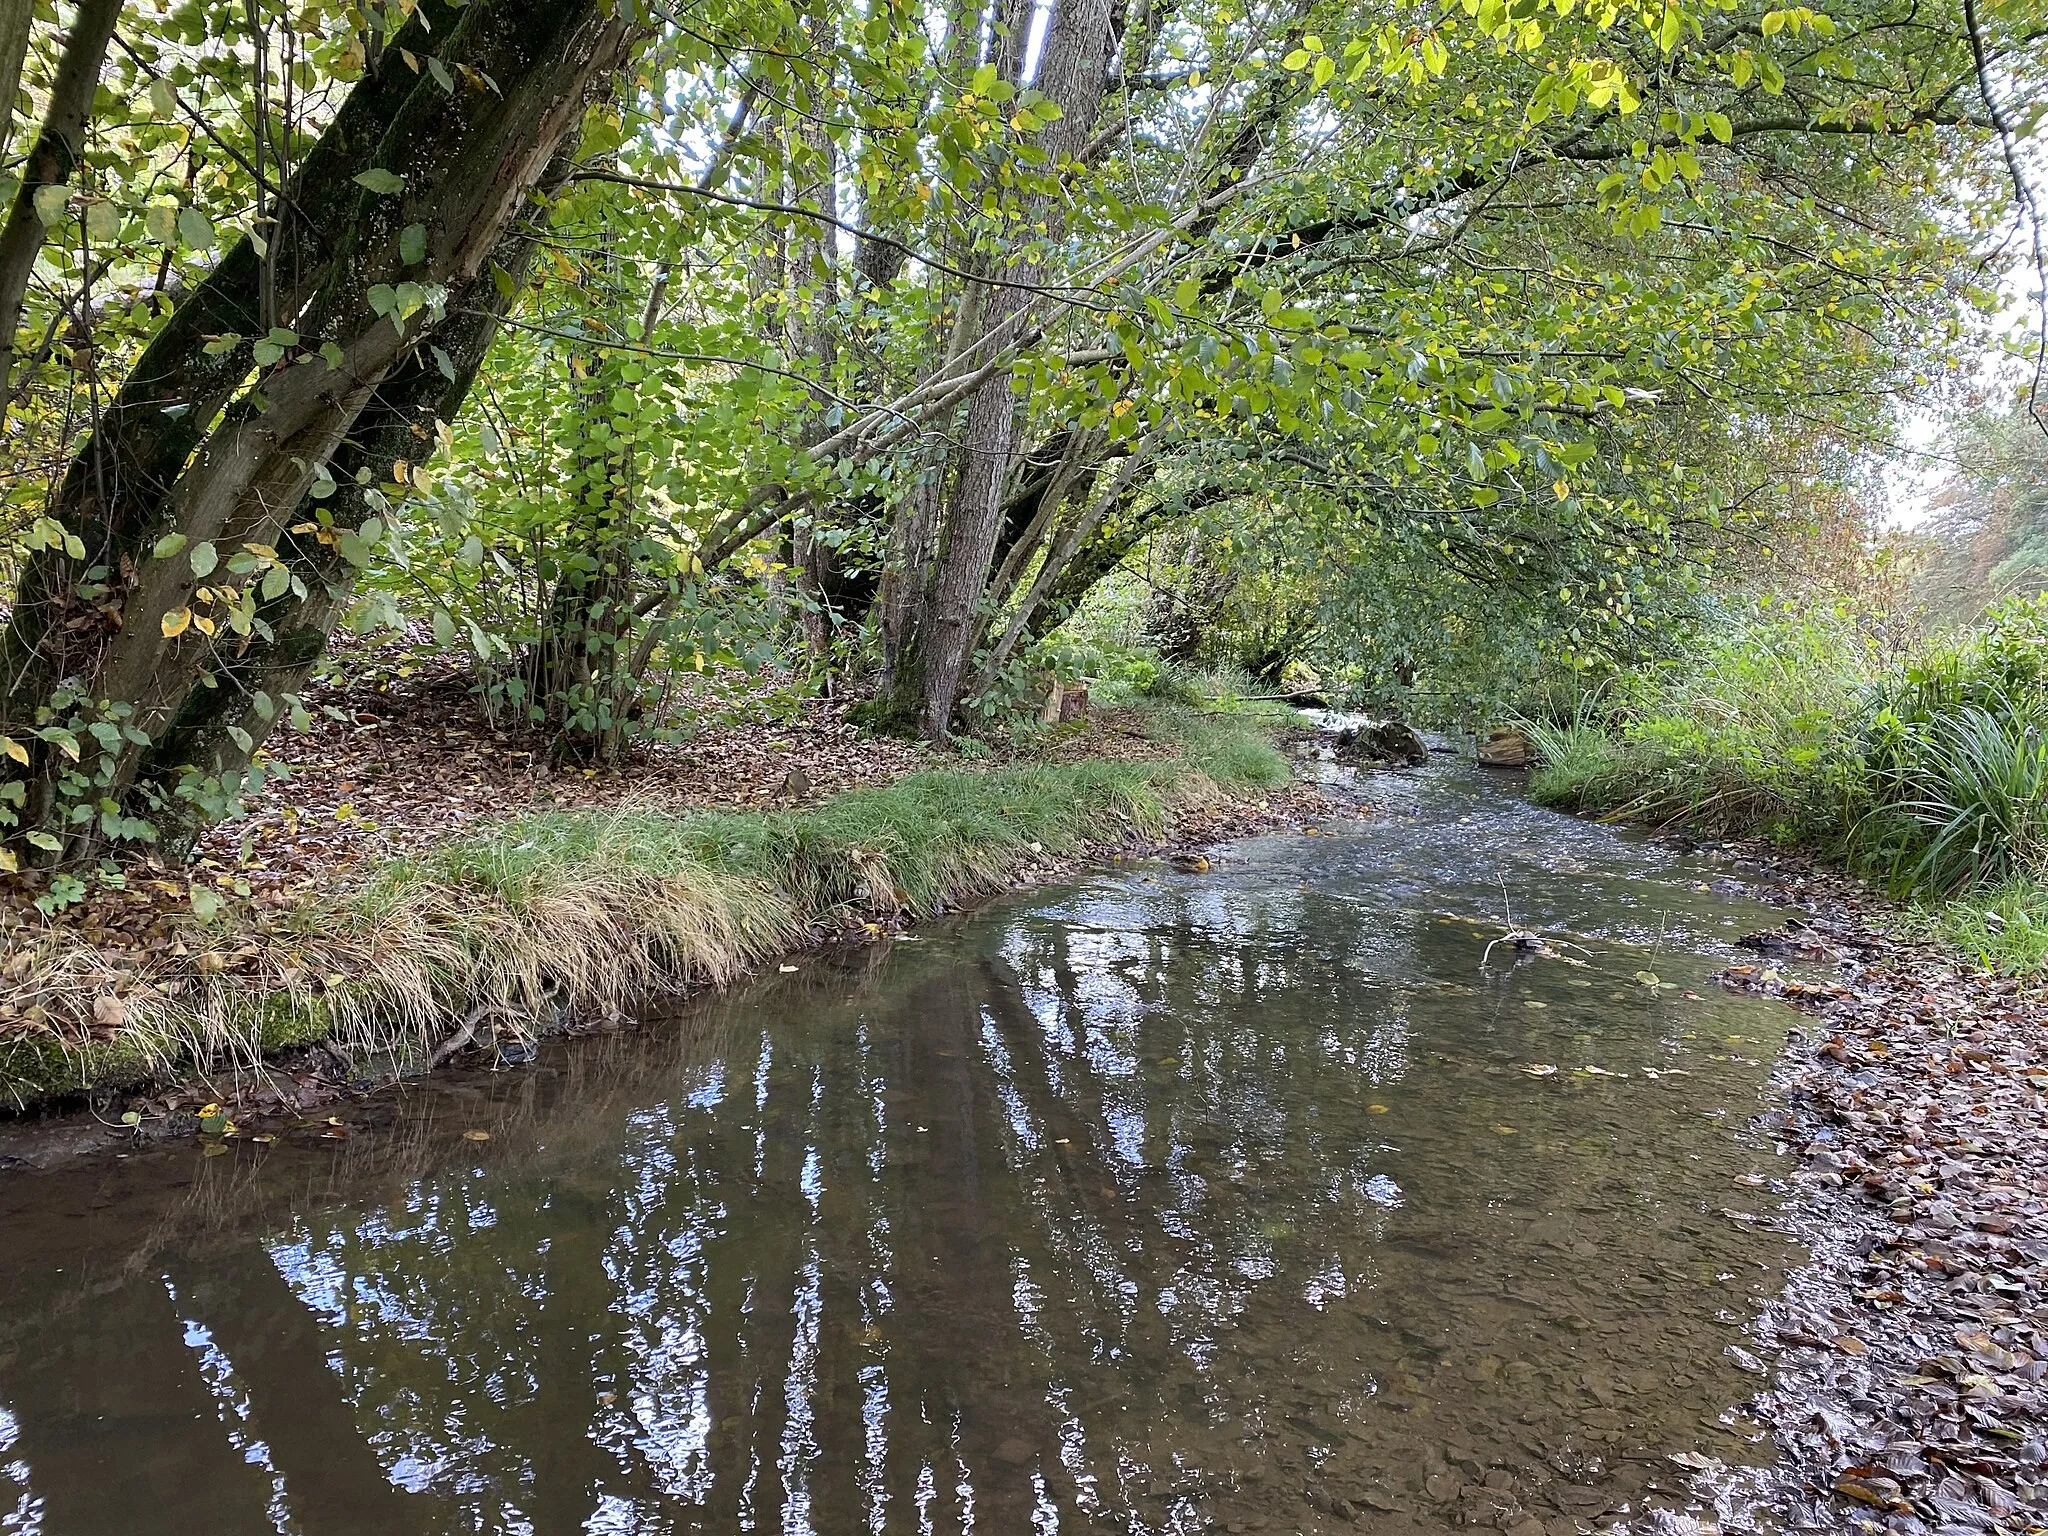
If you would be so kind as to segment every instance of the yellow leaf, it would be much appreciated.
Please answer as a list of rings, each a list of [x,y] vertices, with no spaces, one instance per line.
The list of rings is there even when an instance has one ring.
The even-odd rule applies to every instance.
[[[189,607],[180,607],[165,614],[161,623],[161,630],[164,637],[174,638],[184,633],[192,621],[192,615]]]
[[[216,633],[217,626],[213,620],[203,615],[192,615],[193,621],[204,634],[210,636]]]
[[[29,764],[29,754],[24,746],[10,737],[0,736],[0,754],[17,761],[25,766]]]
[[[10,873],[18,873],[19,869],[18,859],[15,853],[5,848],[0,848],[0,872]]]

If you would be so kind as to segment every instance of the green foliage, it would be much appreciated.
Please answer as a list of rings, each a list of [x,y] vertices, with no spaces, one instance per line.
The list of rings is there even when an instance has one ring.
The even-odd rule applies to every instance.
[[[1950,429],[1949,456],[1958,467],[1935,497],[1932,514],[1918,531],[1921,558],[1914,574],[1914,592],[1942,621],[1968,623],[2006,597],[2036,595],[2048,590],[2048,440],[2021,404],[2003,412],[1978,411],[1962,418]]]
[[[2048,884],[2038,877],[2021,875],[1947,902],[1930,914],[1932,928],[1942,939],[1994,972],[2018,976],[2037,975],[2048,969]]]
[[[1519,718],[1516,723],[1530,741],[1541,764],[1530,778],[1531,797],[1544,804],[1597,804],[1617,793],[1610,779],[1623,760],[1622,750],[1606,729],[1597,712],[1595,695],[1584,695],[1569,718],[1561,721],[1539,718]]]
[[[1531,781],[1538,799],[1569,807],[1767,835],[1822,848],[1884,878],[1896,894],[1955,900],[1940,921],[1970,938],[1966,946],[2002,965],[2017,964],[2034,942],[2034,904],[2048,859],[2048,600],[2007,603],[1979,630],[1886,669],[1847,619],[1761,618],[1722,638],[1689,667],[1674,664],[1626,689],[1604,722],[1585,703],[1568,721],[1526,723],[1544,764]]]
[[[1863,835],[1867,860],[1884,868],[1895,888],[1944,893],[2047,867],[2048,855],[2048,597],[2012,600],[1992,610],[1982,627],[1956,641],[1935,646],[1880,687],[1864,743],[1882,810]]]
[[[1664,822],[1677,821],[1808,842],[1840,835],[1861,809],[1864,777],[1857,735],[1872,658],[1849,615],[1802,619],[1764,611],[1704,647],[1690,660],[1668,662],[1648,673],[1623,680],[1613,696],[1611,734],[1597,732],[1584,714],[1565,727],[1532,727],[1547,768],[1536,777],[1536,790],[1551,801]]]
[[[872,603],[884,573],[922,614],[973,468],[960,430],[975,400],[1012,399],[994,574],[966,598],[972,727],[994,738],[1026,734],[1043,673],[1089,677],[1112,693],[1159,687],[1135,635],[1068,657],[1047,636],[1094,584],[1139,558],[1179,602],[1153,636],[1167,665],[1240,668],[1266,690],[1307,668],[1333,688],[1444,719],[1497,711],[1547,666],[1591,679],[1650,658],[1722,561],[1784,526],[1795,478],[1847,478],[1840,444],[1879,436],[1894,402],[1978,341],[2003,259],[1976,246],[2008,195],[1990,137],[1956,116],[1973,51],[1958,18],[1890,0],[1772,10],[1725,0],[1470,0],[1426,16],[1321,0],[1290,18],[1217,0],[1135,11],[1099,114],[1008,75],[999,38],[917,0],[777,6],[713,0],[682,19],[642,7],[639,52],[591,98],[556,177],[521,194],[532,254],[483,273],[505,312],[461,417],[402,414],[417,447],[346,473],[348,421],[206,528],[171,529],[157,555],[205,584],[186,603],[122,629],[134,572],[82,545],[94,519],[53,517],[52,488],[89,478],[88,431],[208,275],[268,255],[285,180],[321,163],[390,258],[359,304],[455,382],[452,333],[480,313],[452,274],[416,148],[324,138],[353,86],[404,69],[406,130],[503,90],[455,56],[484,5],[255,4],[132,12],[107,66],[74,178],[33,197],[44,239],[4,417],[17,474],[4,486],[0,567],[63,568],[41,616],[161,647],[154,661],[208,657],[201,726],[228,711],[238,662],[278,640],[283,615],[401,629],[419,650],[466,657],[492,719],[547,728],[570,754],[604,757],[677,730],[677,680],[718,665],[772,666],[837,687],[889,650]],[[1668,804],[1809,823],[1833,794],[1817,733],[1774,719],[1748,747],[1691,701],[1635,732]],[[338,373],[352,343],[330,294],[289,314],[209,322],[179,344],[236,383],[155,486],[178,509],[184,480],[291,380]],[[2015,97],[2038,95],[2043,36],[2024,3],[1986,8],[1985,36]],[[64,35],[61,7],[37,10],[26,94],[46,91]],[[231,811],[240,782],[193,768],[186,804],[201,819]],[[50,702],[43,682],[0,715],[15,736]],[[72,804],[18,810],[62,843]],[[116,816],[150,821],[145,789],[119,788]],[[220,727],[247,756],[262,737],[245,716]],[[430,47],[387,46],[410,17]],[[1057,495],[1021,482],[1056,463]]]

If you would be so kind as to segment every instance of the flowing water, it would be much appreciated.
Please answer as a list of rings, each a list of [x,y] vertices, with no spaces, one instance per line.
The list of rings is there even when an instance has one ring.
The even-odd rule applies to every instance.
[[[1560,1536],[1683,1501],[1681,1454],[1767,1460],[1733,1406],[1755,1387],[1740,1346],[1755,1304],[1778,1287],[1788,1247],[1753,1223],[1774,1158],[1746,1129],[1788,1015],[1706,982],[1733,936],[1774,919],[1700,859],[1534,809],[1463,768],[1368,780],[1374,816],[1229,847],[1204,874],[1148,865],[1000,903],[906,942],[824,957],[636,1028],[550,1046],[537,1065],[418,1082],[268,1145],[173,1145],[0,1183],[0,1532],[99,1533],[781,1532],[1438,1532],[1469,1525]],[[1509,904],[1517,925],[1559,935],[1551,957],[1495,945]]]

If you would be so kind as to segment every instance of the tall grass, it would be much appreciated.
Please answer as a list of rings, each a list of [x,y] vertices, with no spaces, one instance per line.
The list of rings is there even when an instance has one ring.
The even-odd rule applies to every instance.
[[[487,1018],[538,1031],[566,1013],[623,1008],[648,995],[723,982],[824,932],[903,914],[927,916],[1006,887],[1021,867],[1056,855],[1159,838],[1177,808],[1286,782],[1287,764],[1254,721],[1161,707],[1137,717],[1157,756],[1036,763],[972,772],[935,769],[785,813],[673,812],[645,806],[539,813],[479,828],[423,855],[390,863],[360,885],[301,908],[287,941],[256,944],[251,934],[222,929],[194,955],[165,961],[161,987],[136,990],[120,1030],[87,1044],[56,1029],[0,1041],[0,1093],[19,1100],[161,1075],[185,1062],[245,1067],[279,1045],[329,1039],[353,1053],[389,1052],[419,1061],[461,1020]],[[110,978],[76,963],[77,946],[55,947],[30,970],[53,1007],[86,1019]]]
[[[1758,619],[1620,692],[1596,713],[1584,701],[1571,719],[1526,724],[1544,765],[1531,780],[1537,798],[1570,808],[1753,835],[1814,847],[1884,881],[1894,895],[1923,905],[1929,925],[1985,964],[2018,973],[2048,969],[2041,891],[2048,876],[2048,600],[2034,599],[1996,609],[1980,629],[1893,666],[1882,666],[1853,626],[1834,616]]]
[[[1861,779],[1853,742],[1870,664],[1866,648],[1847,621],[1780,618],[1758,619],[1693,655],[1619,686],[1598,716],[1581,711],[1565,724],[1527,723],[1544,765],[1531,788],[1545,802],[1652,821],[1806,838],[1840,823]]]
[[[2000,712],[1974,704],[1942,712],[1908,737],[1902,764],[1891,772],[1897,794],[1888,801],[1895,815],[1908,819],[1918,835],[1908,839],[1894,863],[1893,884],[1901,890],[1945,894],[2048,868],[2048,724],[2034,710],[2010,704]]]
[[[1938,936],[1988,969],[2007,975],[2026,976],[2048,971],[2048,886],[2030,876],[2017,876],[1966,898],[1951,900],[1927,915]]]

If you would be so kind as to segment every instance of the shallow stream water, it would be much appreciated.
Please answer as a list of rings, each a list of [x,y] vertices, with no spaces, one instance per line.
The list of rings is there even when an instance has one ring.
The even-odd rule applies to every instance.
[[[1599,1528],[1684,1499],[1683,1454],[1765,1461],[1770,1450],[1731,1408],[1750,1392],[1743,1329],[1794,1254],[1753,1222],[1775,1159],[1746,1129],[1789,1013],[1706,982],[1735,935],[1775,920],[1713,864],[1530,807],[1468,768],[1368,778],[1372,816],[1227,847],[1204,874],[1147,865],[1008,900],[890,945],[820,957],[634,1029],[552,1045],[532,1067],[437,1076],[265,1145],[175,1145],[0,1182],[0,1531],[49,1533],[836,1532],[1439,1532],[1470,1525],[1539,1536]],[[1554,934],[1549,958],[1495,944],[1513,922]]]

